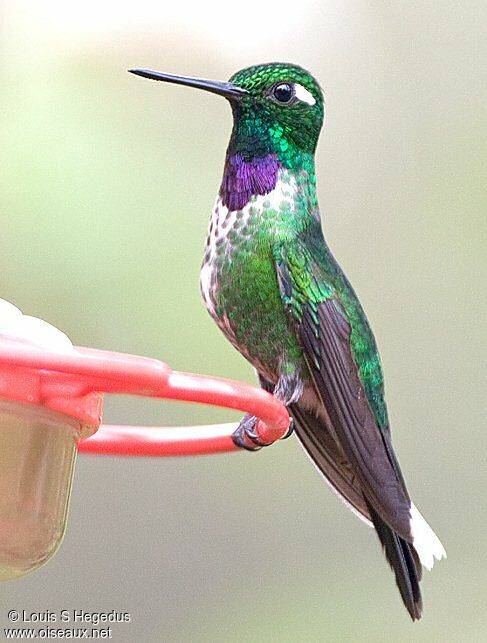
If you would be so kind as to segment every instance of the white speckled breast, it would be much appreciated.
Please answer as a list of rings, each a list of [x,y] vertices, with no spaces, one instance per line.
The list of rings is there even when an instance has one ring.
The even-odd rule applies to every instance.
[[[281,170],[280,177],[274,190],[266,195],[254,196],[250,202],[240,211],[235,210],[231,211],[223,204],[220,196],[217,197],[210,221],[206,244],[206,248],[200,275],[200,288],[207,310],[226,334],[232,340],[230,328],[224,319],[220,319],[216,313],[215,291],[218,287],[220,269],[217,266],[215,261],[217,244],[224,244],[228,261],[231,261],[232,244],[228,238],[228,234],[236,224],[238,213],[242,229],[251,217],[260,216],[264,210],[278,210],[286,201],[290,208],[295,207],[291,195],[297,190],[295,178],[287,171]]]

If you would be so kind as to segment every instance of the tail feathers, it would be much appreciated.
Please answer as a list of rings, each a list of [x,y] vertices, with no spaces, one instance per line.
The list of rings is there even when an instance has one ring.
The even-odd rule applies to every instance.
[[[432,569],[435,559],[440,560],[447,557],[446,552],[442,544],[434,532],[417,509],[414,504],[411,504],[411,529],[413,541],[413,545],[418,555],[421,562],[428,570]]]
[[[421,618],[422,612],[422,600],[419,582],[421,578],[421,563],[412,545],[396,534],[380,517],[369,503],[369,509],[372,520],[387,559],[394,572],[397,585],[404,603],[413,621]]]

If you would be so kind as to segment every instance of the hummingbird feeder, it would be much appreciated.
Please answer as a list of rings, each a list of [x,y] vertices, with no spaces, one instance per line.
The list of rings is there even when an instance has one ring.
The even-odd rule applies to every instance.
[[[284,405],[271,395],[254,386],[225,379],[173,371],[168,365],[156,359],[73,346],[66,335],[43,320],[25,315],[10,303],[0,299],[0,581],[21,576],[38,568],[50,559],[60,545],[65,531],[75,463],[78,451],[91,454],[127,456],[180,456],[239,451],[232,438],[236,423],[204,426],[164,427],[112,426],[101,424],[104,394],[123,394],[178,400],[225,407],[258,416],[257,433],[261,443],[269,444],[285,435],[289,427],[289,415]]]

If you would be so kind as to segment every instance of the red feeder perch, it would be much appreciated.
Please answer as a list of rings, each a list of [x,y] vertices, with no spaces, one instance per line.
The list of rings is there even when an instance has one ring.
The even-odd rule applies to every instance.
[[[166,456],[206,454],[239,450],[230,438],[236,424],[177,427],[100,426],[104,393],[134,395],[187,401],[225,407],[259,416],[258,432],[261,440],[269,444],[286,435],[289,425],[288,411],[278,400],[259,388],[230,380],[173,371],[163,362],[145,357],[74,347],[65,335],[44,321],[24,315],[10,304],[0,299],[0,581],[18,577],[41,566],[54,554],[61,542],[65,531],[74,467],[77,451],[94,454],[133,456]]]

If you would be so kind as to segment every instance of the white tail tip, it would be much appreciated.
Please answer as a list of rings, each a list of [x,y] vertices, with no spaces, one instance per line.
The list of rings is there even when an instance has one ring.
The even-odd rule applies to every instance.
[[[410,505],[411,520],[410,524],[413,540],[413,545],[418,555],[423,566],[430,570],[432,569],[435,559],[440,560],[447,557],[445,549],[439,539],[418,510],[413,503]]]

